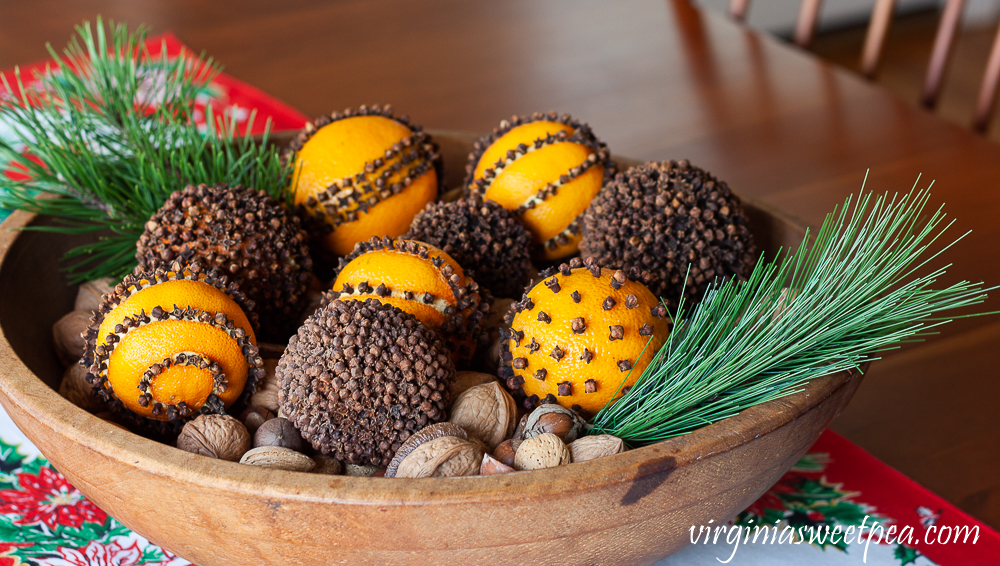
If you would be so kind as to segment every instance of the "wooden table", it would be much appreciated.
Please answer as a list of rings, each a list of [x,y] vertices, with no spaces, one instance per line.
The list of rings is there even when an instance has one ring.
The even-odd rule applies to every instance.
[[[132,23],[146,22],[155,33],[171,30],[188,45],[224,61],[228,72],[314,115],[365,103],[387,103],[428,127],[485,132],[507,116],[554,108],[589,122],[615,153],[643,159],[687,158],[729,182],[740,193],[757,197],[814,225],[849,194],[859,189],[869,168],[868,187],[879,190],[907,191],[920,173],[924,183],[934,178],[934,199],[960,220],[955,233],[974,230],[963,244],[949,252],[953,278],[999,283],[1000,147],[945,122],[848,73],[778,41],[733,24],[721,15],[699,12],[683,0],[466,2],[461,0],[429,0],[422,2],[292,0],[276,3],[239,1],[113,2],[90,0],[1,1],[0,6],[0,69],[46,58],[45,41],[62,47],[73,25],[98,14]],[[1000,528],[1000,370],[1000,320],[990,317],[958,322],[932,343],[894,353],[876,365],[851,406],[833,427],[873,454],[996,528]],[[1000,309],[996,296],[986,308]]]

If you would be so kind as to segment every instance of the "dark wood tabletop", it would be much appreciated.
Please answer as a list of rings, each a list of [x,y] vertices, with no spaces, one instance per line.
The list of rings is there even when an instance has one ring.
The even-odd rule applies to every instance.
[[[0,0],[0,68],[46,59],[45,43],[64,46],[74,25],[96,16],[149,25],[154,33],[172,31],[186,44],[225,63],[226,71],[314,116],[367,103],[386,103],[428,128],[485,132],[510,115],[555,109],[588,122],[615,154],[647,160],[687,158],[727,181],[737,192],[757,198],[814,226],[850,193],[860,190],[867,170],[869,189],[907,192],[919,176],[924,185],[934,179],[933,200],[958,219],[954,234],[973,230],[963,243],[949,252],[950,278],[1000,283],[1000,148],[805,52],[727,20],[723,15],[699,11],[683,0],[585,0],[482,2],[427,0],[418,2],[290,0],[278,2],[236,0],[196,1]],[[889,464],[997,529],[1000,521],[1000,317],[981,317],[957,322],[929,343],[888,354],[873,366],[857,397],[832,427]],[[999,292],[983,308],[1000,310]]]

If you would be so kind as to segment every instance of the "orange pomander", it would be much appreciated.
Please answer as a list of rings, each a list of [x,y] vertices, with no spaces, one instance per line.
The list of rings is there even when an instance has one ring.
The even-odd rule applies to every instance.
[[[325,116],[307,124],[290,146],[294,154],[293,192],[295,204],[314,220],[312,228],[321,231],[323,247],[340,256],[351,253],[355,244],[375,236],[400,236],[407,231],[414,216],[437,197],[439,155],[428,135],[405,118],[394,118],[389,106],[382,107],[375,105]]]
[[[333,300],[361,300],[373,298],[411,314],[431,329],[438,331],[457,360],[466,360],[472,357],[479,341],[483,339],[480,323],[492,300],[488,292],[467,276],[459,264],[442,250],[422,242],[384,237],[360,243],[350,255],[341,259],[339,269],[331,291],[324,296],[324,305]]]
[[[570,262],[542,274],[542,280],[528,291],[521,301],[513,304],[506,321],[510,325],[502,345],[500,374],[512,390],[521,389],[526,396],[525,406],[532,407],[540,401],[555,403],[593,415],[633,385],[667,338],[669,331],[666,309],[639,279],[639,273],[635,270],[628,274],[620,270],[602,269],[589,259],[586,265],[577,257]]]
[[[263,362],[258,354],[254,329],[256,317],[245,313],[252,311],[252,303],[215,271],[203,272],[197,264],[185,267],[175,264],[171,271],[159,270],[127,276],[101,303],[85,335],[87,341],[83,362],[88,369],[87,378],[104,402],[136,427],[161,433],[177,432],[184,421],[203,413],[223,413],[235,404],[244,402],[254,392],[257,379],[263,377]]]
[[[605,145],[596,139],[588,125],[572,120],[569,115],[545,114],[537,113],[527,117],[515,117],[510,121],[504,121],[490,134],[477,141],[469,158],[466,183],[468,192],[497,202],[514,213],[532,234],[539,249],[536,254],[546,260],[560,259],[575,254],[582,236],[581,216],[606,180],[614,175],[616,167]]]

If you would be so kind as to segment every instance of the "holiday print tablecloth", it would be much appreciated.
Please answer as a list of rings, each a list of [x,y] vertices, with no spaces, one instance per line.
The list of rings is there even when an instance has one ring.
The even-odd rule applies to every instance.
[[[691,531],[692,546],[658,563],[662,566],[684,566],[725,563],[746,566],[809,566],[871,564],[882,566],[983,566],[1000,564],[1000,535],[828,430],[788,474],[745,511],[726,524],[694,525]],[[0,408],[0,566],[183,566],[191,563],[160,548],[136,534],[89,501],[52,467]],[[285,104],[223,73],[203,90],[196,119],[204,120],[204,108],[211,105],[216,115],[234,116],[244,132],[252,109],[258,112],[251,131],[263,132],[264,118],[271,117],[273,130],[299,129],[307,118]],[[149,48],[155,56],[163,46],[175,57],[185,48],[174,36],[168,34],[149,39]],[[45,69],[45,62],[21,68],[23,78]],[[0,137],[11,140],[13,132],[0,122]],[[887,533],[894,533],[891,542],[886,541]],[[0,209],[0,221],[7,215]]]

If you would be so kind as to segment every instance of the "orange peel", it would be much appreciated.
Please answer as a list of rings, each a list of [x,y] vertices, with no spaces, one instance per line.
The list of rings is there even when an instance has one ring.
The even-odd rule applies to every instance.
[[[341,259],[338,273],[331,290],[324,297],[324,305],[334,300],[362,300],[373,298],[409,313],[433,330],[439,331],[456,360],[469,360],[484,337],[480,324],[492,301],[492,297],[465,273],[461,266],[444,251],[423,242],[383,237],[360,243],[352,254]]]
[[[504,330],[499,374],[511,390],[523,394],[525,406],[530,409],[539,403],[555,403],[591,415],[623,395],[635,382],[670,334],[666,309],[641,281],[641,274],[636,270],[626,273],[620,270],[603,269],[590,259],[586,264],[577,257],[570,262],[542,273],[541,281],[528,290],[521,301],[514,303],[505,320],[511,327]]]
[[[373,237],[402,235],[408,230],[414,216],[438,196],[440,158],[436,146],[427,133],[404,117],[393,117],[390,106],[373,105],[337,112],[310,122],[292,143],[294,201],[303,215],[311,220],[311,230],[318,231],[324,248],[338,255],[348,255],[357,243]]]
[[[178,432],[185,421],[205,413],[225,413],[228,408],[245,403],[264,374],[263,363],[256,346],[256,315],[252,314],[253,302],[245,298],[227,278],[214,270],[204,272],[198,263],[183,267],[175,263],[170,270],[140,271],[126,277],[101,303],[85,333],[86,346],[82,362],[88,370],[87,379],[103,402],[136,428],[162,434]]]
[[[556,260],[575,254],[582,236],[581,217],[606,180],[614,176],[616,168],[605,145],[594,136],[588,125],[573,120],[570,116],[549,112],[502,121],[498,128],[475,143],[467,165],[466,189],[468,193],[497,202],[514,213],[532,234],[537,248],[536,255],[546,260]]]

